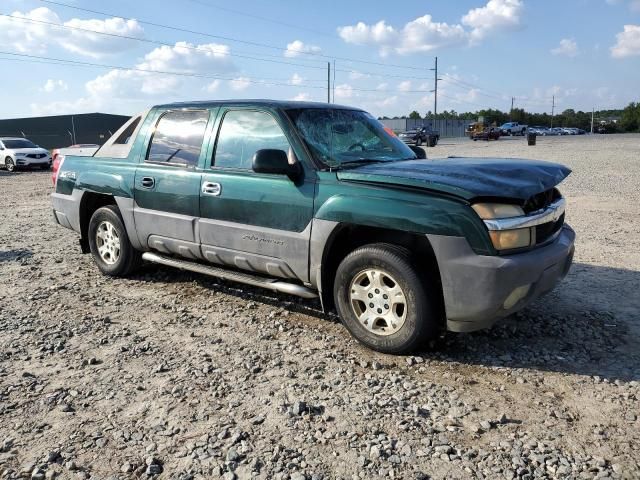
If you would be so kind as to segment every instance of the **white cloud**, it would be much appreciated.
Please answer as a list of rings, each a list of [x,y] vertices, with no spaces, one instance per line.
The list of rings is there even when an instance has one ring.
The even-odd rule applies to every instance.
[[[354,25],[338,27],[338,34],[345,42],[360,45],[368,45],[378,47],[380,55],[385,56],[393,52],[403,55],[431,51],[437,49],[459,45],[469,44],[476,44],[490,34],[505,30],[511,30],[519,27],[522,8],[522,0],[489,0],[487,4],[483,7],[473,9],[461,18],[461,24],[457,23],[451,24],[435,21],[431,15],[427,14],[417,18],[407,23],[400,29],[396,28],[382,20],[370,25],[360,21]]]
[[[299,40],[296,40],[286,45],[288,46],[284,52],[285,57],[293,58],[306,53],[318,53],[322,50],[319,46],[311,45],[306,44]]]
[[[300,85],[303,83],[304,83],[305,79],[297,73],[294,73],[289,81],[290,84],[295,86]]]
[[[370,75],[357,71],[350,71],[348,76],[350,80],[357,80],[370,77]]]
[[[83,20],[75,18],[65,22],[53,11],[45,7],[39,7],[25,13],[15,11],[10,15],[27,20],[4,17],[0,17],[0,44],[9,45],[19,52],[24,53],[44,53],[50,44],[58,45],[68,51],[82,55],[97,58],[127,50],[137,45],[135,40],[122,38],[85,31],[78,29],[93,30],[109,34],[136,37],[142,37],[144,33],[142,26],[135,20],[125,20],[120,18],[94,19]],[[61,24],[70,28],[64,28],[49,24]]]
[[[209,93],[213,93],[217,91],[221,83],[221,81],[216,79],[211,82],[204,87],[204,90],[208,92]]]
[[[335,89],[335,97],[338,99],[347,99],[352,97],[353,95],[353,87],[349,84],[344,83],[346,84],[341,84],[336,86]]]
[[[141,38],[145,32],[142,27],[135,19],[127,20],[120,18],[108,18],[103,20],[95,19],[83,20],[75,18],[63,23],[64,25],[72,28],[67,29],[63,35],[56,34],[60,45],[69,51],[90,57],[97,58],[127,50],[136,46],[137,42],[132,39],[120,38],[112,35],[135,37]],[[111,35],[102,35],[98,33],[94,33],[84,30],[90,30]]]
[[[86,89],[91,96],[126,98],[142,93],[149,96],[165,94],[173,92],[187,78],[174,75],[164,75],[153,72],[147,72],[147,70],[187,73],[217,72],[227,72],[235,68],[228,55],[229,47],[225,45],[213,44],[194,45],[186,42],[177,42],[173,47],[163,46],[154,49],[145,55],[144,60],[135,66],[136,70],[124,70],[114,69],[86,83]]]
[[[48,41],[55,40],[50,34],[50,26],[40,23],[19,20],[7,17],[0,17],[0,44],[10,46],[15,50],[21,53],[40,53],[45,52]],[[60,23],[60,19],[57,14],[45,7],[40,7],[25,13],[14,11],[11,15],[15,17],[53,23]]]
[[[489,34],[498,31],[511,30],[519,28],[523,4],[521,0],[491,0],[483,7],[472,9],[462,18],[462,24],[472,28],[471,33],[472,41],[476,42],[484,38]]]
[[[243,91],[247,89],[250,85],[250,79],[249,79],[245,77],[239,77],[234,79],[229,82],[230,84],[231,89],[235,91]]]
[[[388,83],[384,82],[381,83],[376,86],[377,91],[378,90],[386,90],[388,87]]]
[[[50,93],[58,91],[64,91],[68,90],[68,86],[65,81],[59,80],[48,79],[44,85],[41,90],[47,93]]]
[[[577,44],[575,40],[571,39],[561,39],[559,45],[555,48],[550,51],[554,55],[560,55],[564,56],[573,57],[577,56],[579,52]]]
[[[401,92],[407,92],[411,90],[412,88],[412,84],[410,80],[406,80],[399,83],[397,89]]]
[[[640,25],[625,25],[624,30],[616,35],[617,43],[613,46],[610,49],[612,57],[617,58],[624,58],[626,57],[640,55]]]
[[[301,92],[292,98],[293,101],[310,101],[311,99],[311,97],[309,93],[305,92]]]
[[[465,43],[467,39],[467,34],[461,25],[452,25],[442,22],[433,22],[431,15],[425,15],[406,24],[402,32],[400,45],[396,49],[399,54],[408,54],[422,52],[428,52],[436,49],[458,45]]]

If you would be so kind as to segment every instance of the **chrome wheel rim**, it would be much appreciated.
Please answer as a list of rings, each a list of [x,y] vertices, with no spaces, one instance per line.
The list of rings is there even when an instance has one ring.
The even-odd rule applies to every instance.
[[[7,158],[6,160],[5,158],[5,166],[7,171],[12,172],[14,169],[15,164],[11,158]]]
[[[406,321],[407,311],[407,302],[405,294],[396,280],[388,273],[379,269],[366,269],[357,274],[352,281],[349,288],[349,299],[351,307],[361,325],[369,331],[377,335],[384,336],[392,335],[400,330]]]
[[[119,235],[115,227],[109,221],[102,221],[98,226],[96,233],[96,244],[100,258],[108,265],[114,265],[118,260],[121,252]]]

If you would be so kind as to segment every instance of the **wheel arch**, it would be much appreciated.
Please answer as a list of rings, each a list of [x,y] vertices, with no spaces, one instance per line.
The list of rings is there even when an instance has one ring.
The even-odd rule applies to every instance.
[[[110,205],[118,207],[130,241],[133,247],[139,250],[142,248],[136,233],[133,215],[133,199],[125,198],[103,193],[85,191],[81,199],[79,209],[79,222],[81,238],[81,246],[83,253],[89,253],[88,234],[88,228],[92,215],[100,208]]]
[[[323,250],[318,273],[317,286],[320,292],[322,304],[326,311],[335,308],[333,296],[333,286],[337,269],[342,260],[352,251],[364,245],[376,243],[386,243],[405,247],[411,252],[419,266],[420,273],[432,276],[433,284],[437,286],[440,311],[444,312],[444,303],[440,272],[435,254],[432,246],[426,235],[398,230],[375,227],[364,226],[346,223],[338,223],[327,238]]]

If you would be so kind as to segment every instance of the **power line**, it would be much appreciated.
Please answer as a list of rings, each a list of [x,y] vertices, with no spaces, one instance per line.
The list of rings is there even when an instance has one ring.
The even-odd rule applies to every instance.
[[[69,4],[52,0],[40,0],[41,2],[90,13],[106,16],[117,17],[126,20],[134,20],[141,24],[183,32],[203,36],[265,48],[274,49],[280,51],[287,50],[279,46],[257,42],[249,41],[226,36],[215,35],[205,32],[197,31],[133,18],[106,12],[84,8]],[[413,70],[424,71],[429,69],[418,67],[377,62],[345,57],[329,55],[318,52],[295,52],[301,55],[306,55],[320,57],[326,59],[334,59],[357,63],[368,64],[386,67],[400,68]]]
[[[240,79],[237,77],[228,77],[212,74],[201,74],[190,72],[181,72],[161,70],[138,67],[129,67],[125,66],[63,59],[53,57],[30,55],[4,51],[0,51],[0,55],[8,55],[21,58],[33,59],[38,63],[45,61],[60,65],[93,67],[129,71],[136,71],[144,73],[152,73],[166,75],[172,75],[184,77],[225,80],[232,81]],[[264,85],[303,88],[312,88],[326,90],[326,86],[303,84],[294,85],[289,83],[266,81],[249,77],[239,77],[243,80],[249,83]],[[413,93],[427,93],[427,90],[399,90],[377,89],[367,89],[351,87],[349,88],[354,91],[365,92],[394,93],[400,93],[404,94]],[[0,60],[10,60],[4,59],[0,58]]]
[[[11,18],[19,21],[23,21],[47,25],[57,28],[81,31],[89,33],[152,44],[174,48],[174,44],[143,38],[94,30],[75,26],[67,25],[35,19],[19,17],[7,14],[0,14],[0,16]],[[216,53],[220,55],[273,63],[283,64],[305,68],[311,68],[324,70],[324,67],[313,65],[306,65],[298,63],[281,60],[277,60],[255,57],[213,48],[202,48],[197,46],[181,45],[179,48],[194,50],[207,53]]]
[[[269,18],[246,12],[208,3],[200,0],[188,0],[194,3],[210,8],[221,10],[248,17],[285,26],[296,29],[310,32],[326,36],[332,36],[331,34],[321,31],[299,25],[289,23],[274,19]]]

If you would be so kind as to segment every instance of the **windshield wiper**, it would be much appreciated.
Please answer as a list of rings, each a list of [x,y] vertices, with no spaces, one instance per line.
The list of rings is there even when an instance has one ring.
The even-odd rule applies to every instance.
[[[392,162],[391,160],[369,159],[363,159],[359,160],[354,160],[341,162],[340,164],[335,167],[336,168],[355,166],[359,166],[368,164],[379,163],[387,163]]]

